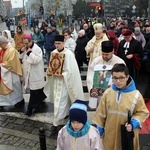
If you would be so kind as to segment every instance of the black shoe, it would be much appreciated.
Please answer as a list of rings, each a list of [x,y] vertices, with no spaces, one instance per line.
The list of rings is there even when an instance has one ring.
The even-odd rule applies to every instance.
[[[3,110],[4,106],[0,106],[0,110]]]
[[[52,125],[51,129],[50,127],[50,132],[55,133],[57,132],[57,126]]]
[[[34,109],[33,109],[32,113],[39,113],[40,111],[40,109],[38,108]]]
[[[16,107],[17,107],[24,104],[25,102],[23,98],[22,100],[14,105]]]
[[[30,116],[32,115],[32,109],[28,109],[25,113],[25,115]]]

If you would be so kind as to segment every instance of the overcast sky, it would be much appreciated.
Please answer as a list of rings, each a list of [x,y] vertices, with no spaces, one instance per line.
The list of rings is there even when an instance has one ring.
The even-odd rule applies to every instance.
[[[23,0],[11,0],[12,6],[12,8],[24,7],[23,6]],[[27,1],[25,0],[24,0],[24,2]]]

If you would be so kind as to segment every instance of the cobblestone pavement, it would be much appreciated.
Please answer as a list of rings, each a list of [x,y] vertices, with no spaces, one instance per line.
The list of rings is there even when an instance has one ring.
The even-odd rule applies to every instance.
[[[51,126],[51,124],[31,120],[27,119],[23,119],[15,117],[5,115],[0,115],[0,150],[40,150],[39,134],[39,130],[41,127],[46,130],[45,131],[46,145],[47,150],[54,150],[56,149],[57,141],[57,134],[53,135],[49,130]],[[148,146],[141,145],[141,149],[139,150],[150,150],[150,145]],[[148,135],[147,134],[147,138],[141,136],[140,139],[144,138],[145,142],[146,143],[150,141],[150,136]],[[60,129],[62,126],[59,127],[59,128]]]
[[[0,150],[40,150],[39,137],[39,130],[41,127],[45,129],[46,143],[47,150],[52,150],[56,149],[56,143],[57,133],[56,135],[52,135],[49,131],[49,130],[51,126],[50,124],[30,120],[26,119],[22,119],[14,117],[0,115]]]

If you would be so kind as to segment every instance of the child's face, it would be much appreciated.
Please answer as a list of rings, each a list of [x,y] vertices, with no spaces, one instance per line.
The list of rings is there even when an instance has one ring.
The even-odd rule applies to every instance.
[[[76,131],[77,131],[81,130],[84,125],[81,123],[77,121],[71,121],[72,128]]]

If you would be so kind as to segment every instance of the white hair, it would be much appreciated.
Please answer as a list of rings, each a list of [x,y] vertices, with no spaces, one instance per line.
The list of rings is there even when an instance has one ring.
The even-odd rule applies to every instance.
[[[0,36],[0,43],[8,43],[8,41],[6,37]]]

